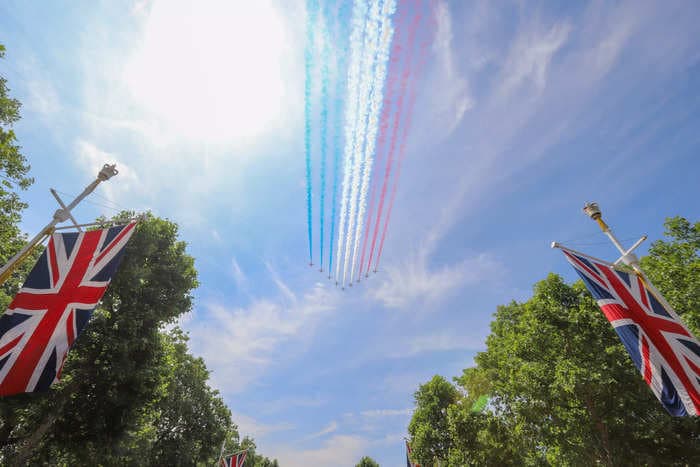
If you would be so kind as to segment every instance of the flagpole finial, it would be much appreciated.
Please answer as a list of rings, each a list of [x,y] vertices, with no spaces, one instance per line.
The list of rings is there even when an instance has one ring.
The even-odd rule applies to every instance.
[[[104,164],[102,168],[98,173],[97,178],[101,181],[105,181],[118,174],[119,173],[116,168],[116,164]]]
[[[600,219],[602,215],[600,208],[598,204],[594,202],[589,202],[584,205],[583,209],[584,213],[590,217],[594,220]]]

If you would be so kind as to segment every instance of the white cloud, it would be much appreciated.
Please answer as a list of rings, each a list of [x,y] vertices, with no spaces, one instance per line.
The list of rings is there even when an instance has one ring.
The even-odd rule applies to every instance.
[[[29,95],[29,108],[44,116],[51,116],[60,110],[60,101],[57,93],[50,81],[39,78],[39,73],[35,73],[31,79],[26,82]]]
[[[456,59],[453,48],[452,18],[446,2],[440,0],[435,9],[437,28],[433,45],[433,49],[439,65],[438,72],[432,87],[441,91],[436,93],[431,93],[431,101],[435,117],[439,119],[439,126],[445,127],[446,134],[450,134],[461,121],[464,115],[474,104],[466,78],[460,74],[455,63]]]
[[[334,467],[342,465],[355,465],[365,453],[365,450],[371,443],[365,438],[353,435],[335,435],[324,442],[321,447],[309,449],[300,449],[299,446],[286,446],[270,448],[266,449],[266,455],[279,459],[280,464],[286,467],[306,467],[310,466],[319,467]]]
[[[525,30],[514,40],[502,71],[503,78],[498,93],[500,97],[506,97],[524,82],[530,81],[540,93],[546,85],[548,70],[553,57],[565,43],[571,30],[571,25],[567,22],[562,22],[553,25],[545,31],[541,30],[537,27]]]
[[[452,265],[444,265],[434,268],[429,265],[428,258],[433,252],[432,248],[398,262],[386,266],[384,273],[385,278],[378,287],[370,290],[371,297],[390,308],[406,308],[416,303],[431,304],[443,299],[460,287],[494,281],[501,277],[504,273],[504,267],[489,254],[481,254]]]
[[[238,392],[244,389],[264,371],[273,361],[284,357],[280,352],[280,348],[291,340],[301,342],[312,336],[313,325],[322,314],[334,308],[335,294],[331,294],[324,284],[318,284],[301,297],[295,296],[286,285],[279,281],[290,295],[291,303],[287,304],[281,299],[258,299],[246,308],[229,308],[220,304],[213,303],[205,307],[207,317],[200,315],[201,319],[190,322],[186,328],[189,332],[194,353],[203,357],[212,371],[212,383],[226,394]]]
[[[398,416],[402,416],[409,415],[413,412],[413,408],[407,408],[405,409],[382,409],[366,410],[359,413],[364,417],[368,417],[375,418],[379,417]]]
[[[233,257],[231,263],[232,261],[232,274],[236,285],[238,289],[246,289],[248,280],[246,274],[244,273],[235,257]]]
[[[318,438],[323,437],[328,434],[330,434],[338,430],[338,425],[337,421],[332,421],[325,427],[318,432],[312,434],[304,438],[304,441],[306,441]]]
[[[259,409],[261,413],[269,414],[273,414],[293,407],[314,408],[320,407],[326,405],[329,401],[320,395],[315,396],[289,397],[276,398],[275,400],[270,400],[265,402],[264,406]]]
[[[394,347],[392,352],[387,355],[388,358],[406,358],[430,352],[459,350],[472,349],[484,349],[483,337],[475,338],[470,336],[466,333],[457,334],[447,331],[443,331],[426,335],[406,338],[400,343]]]
[[[259,439],[268,434],[276,432],[293,430],[295,426],[290,423],[284,422],[269,424],[265,424],[249,416],[240,413],[234,412],[231,419],[235,422],[239,429],[239,433],[242,437],[247,435],[255,439]]]
[[[132,192],[139,187],[139,178],[133,169],[124,162],[115,154],[104,151],[91,142],[80,139],[75,142],[77,158],[76,162],[85,173],[94,179],[104,164],[115,164],[119,174],[106,182],[100,184],[100,190],[109,201],[118,207],[118,195],[128,192]],[[108,214],[114,214],[114,209],[105,213]]]

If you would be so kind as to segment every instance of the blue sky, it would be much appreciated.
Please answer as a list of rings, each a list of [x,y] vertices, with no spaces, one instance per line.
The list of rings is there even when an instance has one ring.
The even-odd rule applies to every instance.
[[[303,90],[304,2],[222,1],[25,2],[10,0],[0,4],[0,40],[9,49],[0,70],[23,105],[23,117],[16,130],[37,182],[25,195],[31,206],[24,216],[23,229],[33,234],[56,209],[47,189],[78,193],[105,161],[116,161],[121,172],[75,213],[84,221],[117,208],[146,209],[177,222],[201,273],[194,311],[182,320],[195,354],[203,356],[243,433],[254,436],[262,453],[279,458],[283,466],[348,465],[369,454],[383,465],[402,465],[403,442],[416,387],[434,374],[457,376],[482,348],[496,305],[528,298],[532,285],[551,271],[575,279],[561,255],[548,247],[553,239],[611,260],[616,252],[579,209],[586,200],[598,200],[615,232],[629,244],[644,233],[658,240],[665,216],[679,215],[699,220],[700,136],[700,43],[697,39],[700,6],[693,1],[541,2],[435,2],[436,35],[419,90],[403,175],[379,273],[350,292],[342,293],[307,265],[303,140]]]

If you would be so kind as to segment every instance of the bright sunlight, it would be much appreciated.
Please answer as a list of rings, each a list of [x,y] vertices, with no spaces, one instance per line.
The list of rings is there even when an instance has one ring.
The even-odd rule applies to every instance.
[[[282,66],[286,43],[284,24],[280,15],[270,3],[262,0],[250,1],[213,0],[192,2],[180,0],[156,1],[145,22],[142,42],[128,62],[125,72],[125,80],[138,105],[166,128],[187,138],[218,143],[231,142],[237,144],[250,142],[260,135],[268,124],[277,117],[285,91]]]

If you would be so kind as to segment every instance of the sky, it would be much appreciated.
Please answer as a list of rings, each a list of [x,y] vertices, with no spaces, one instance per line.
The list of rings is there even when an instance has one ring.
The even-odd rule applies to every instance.
[[[533,284],[553,271],[573,282],[574,272],[550,245],[553,240],[612,261],[617,253],[580,209],[586,201],[598,201],[609,224],[627,245],[647,233],[641,253],[663,236],[663,219],[677,215],[700,221],[700,42],[697,38],[700,4],[692,1],[489,2],[433,1],[434,36],[418,88],[404,166],[380,270],[353,290],[342,292],[308,264],[304,170],[304,1],[144,0],[51,2],[4,1],[0,4],[0,40],[8,49],[0,71],[23,104],[21,121],[14,127],[36,182],[23,196],[30,204],[21,225],[31,235],[48,221],[56,206],[47,189],[54,187],[67,198],[90,182],[104,162],[116,162],[120,172],[74,212],[81,222],[122,209],[147,210],[176,222],[200,273],[194,309],[181,320],[194,354],[203,357],[242,434],[253,435],[262,454],[279,459],[283,467],[353,465],[365,454],[388,466],[401,465],[415,389],[434,375],[458,376],[484,347],[496,306],[530,297]]]

